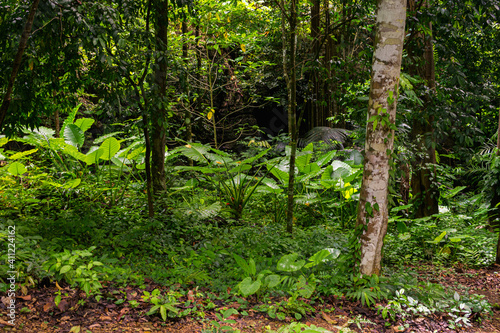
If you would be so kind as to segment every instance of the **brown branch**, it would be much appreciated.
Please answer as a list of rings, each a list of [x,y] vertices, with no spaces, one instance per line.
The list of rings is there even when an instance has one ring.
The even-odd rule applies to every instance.
[[[14,60],[12,71],[8,84],[6,93],[3,100],[2,104],[0,107],[0,130],[4,120],[11,102],[11,97],[15,80],[19,69],[21,65],[22,59],[23,54],[26,47],[28,38],[29,38],[37,8],[40,0],[34,0],[30,9],[28,17],[22,34],[17,53]]]

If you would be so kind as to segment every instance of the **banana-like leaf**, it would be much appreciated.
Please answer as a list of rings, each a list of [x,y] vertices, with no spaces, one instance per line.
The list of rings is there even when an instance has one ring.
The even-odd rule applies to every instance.
[[[110,137],[103,142],[99,148],[103,150],[103,152],[102,156],[100,156],[101,159],[106,160],[110,160],[120,149],[120,144],[116,138],[112,137]]]
[[[102,142],[111,137],[113,137],[119,134],[124,133],[123,131],[119,131],[111,133],[102,136],[94,140],[93,144],[98,144]]]

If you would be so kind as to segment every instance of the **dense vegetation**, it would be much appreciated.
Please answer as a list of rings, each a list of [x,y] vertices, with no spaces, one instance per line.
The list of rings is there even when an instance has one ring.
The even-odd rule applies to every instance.
[[[448,1],[444,0],[408,1],[405,42],[398,90],[386,100],[397,106],[396,119],[367,117],[376,27],[376,4],[368,1],[183,1],[34,1],[4,0],[0,5],[0,95],[3,103],[0,112],[0,225],[1,251],[0,292],[9,291],[8,271],[15,271],[20,291],[52,286],[54,310],[68,297],[65,287],[81,289],[80,307],[110,300],[136,309],[138,302],[103,292],[111,284],[114,288],[139,287],[146,314],[165,320],[188,317],[210,323],[210,333],[225,330],[235,314],[247,315],[251,308],[281,322],[313,316],[317,305],[330,297],[346,299],[376,311],[389,325],[404,325],[411,310],[413,317],[446,312],[449,329],[466,327],[492,315],[492,305],[479,295],[421,280],[416,266],[485,268],[500,263],[498,232],[500,213],[500,106],[499,53],[500,45],[499,2],[495,0]],[[358,214],[367,134],[378,126],[395,132],[390,161],[387,233],[384,239],[381,274],[360,274],[361,255],[359,238],[364,230]],[[378,207],[362,204],[368,215],[377,215]],[[217,309],[216,320],[205,319],[205,311]],[[293,323],[282,331],[298,332],[304,327]],[[15,259],[6,249],[15,242]],[[20,50],[25,30],[26,48]],[[193,294],[205,301],[194,302]]]

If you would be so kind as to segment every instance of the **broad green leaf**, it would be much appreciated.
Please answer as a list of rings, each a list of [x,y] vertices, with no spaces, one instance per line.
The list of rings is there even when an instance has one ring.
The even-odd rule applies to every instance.
[[[325,249],[319,251],[312,256],[307,260],[311,261],[303,267],[308,268],[313,267],[323,262],[327,261],[331,259],[332,253]]]
[[[268,275],[264,280],[265,285],[269,288],[273,288],[277,286],[280,283],[281,279],[279,275],[273,274],[272,275]]]
[[[1,147],[10,141],[9,140],[8,138],[4,136],[0,136],[0,147]]]
[[[73,157],[74,158],[81,161],[85,161],[86,157],[86,155],[80,152],[77,147],[74,146],[65,142],[63,142],[57,141],[56,143],[59,148],[66,154]]]
[[[291,254],[285,255],[278,261],[277,266],[278,271],[293,272],[300,270],[304,265],[306,260],[302,260],[296,261],[297,257],[298,259],[298,255],[297,253],[293,253]]]
[[[24,157],[32,154],[38,151],[38,149],[33,149],[25,151],[16,153],[10,156],[9,155],[9,159],[16,160],[16,159],[20,159]]]
[[[316,280],[313,273],[307,280],[304,275],[300,276],[297,282],[297,290],[300,296],[304,297],[305,298],[310,298],[316,287]]]
[[[60,137],[64,137],[65,130],[66,128],[69,124],[73,124],[76,114],[81,106],[83,104],[81,103],[76,106],[76,107],[72,109],[68,116],[63,123],[59,135]]]
[[[250,271],[250,272],[252,276],[256,274],[256,266],[255,262],[253,258],[250,258],[248,264]]]
[[[240,290],[245,297],[251,295],[255,293],[259,290],[261,286],[261,282],[260,280],[254,281],[253,282],[251,277],[248,277],[243,280],[242,281],[239,285]]]
[[[181,148],[181,153],[194,161],[208,163],[208,159],[204,156],[209,152],[209,147],[200,144],[193,143],[189,144],[188,144]]]
[[[117,131],[119,132],[115,132],[104,135],[94,140],[93,144],[98,144],[102,142],[111,137],[113,137],[119,134],[124,133],[123,131]]]
[[[243,269],[246,274],[251,275],[251,270],[249,266],[245,260],[246,259],[244,259],[238,255],[234,253],[233,252],[233,257],[239,266]]]
[[[60,274],[64,274],[69,271],[71,270],[71,266],[70,265],[66,265],[62,267],[60,271]]]
[[[77,125],[73,124],[69,124],[65,127],[64,132],[64,134],[65,142],[71,145],[76,147],[80,147],[83,145],[84,141],[84,134],[83,132]]]
[[[84,160],[87,165],[90,165],[98,162],[100,158],[104,153],[103,149],[100,148],[92,151],[89,151],[86,156]]]
[[[25,166],[19,162],[14,162],[10,164],[7,170],[8,170],[8,172],[15,176],[18,176],[23,174],[27,172],[27,170]]]
[[[166,321],[167,317],[167,310],[165,306],[163,305],[161,306],[160,307],[160,313],[163,320],[164,321]]]
[[[100,156],[101,159],[106,160],[110,160],[120,149],[120,144],[116,138],[112,137],[110,137],[103,142],[99,148],[103,150],[103,152],[102,156]]]
[[[80,185],[81,181],[81,179],[79,178],[75,179],[74,179],[67,182],[66,183],[64,186],[64,188],[68,189],[71,188],[75,188]]]
[[[94,119],[88,118],[80,118],[75,121],[74,124],[80,128],[82,132],[86,132],[92,125],[94,123]]]

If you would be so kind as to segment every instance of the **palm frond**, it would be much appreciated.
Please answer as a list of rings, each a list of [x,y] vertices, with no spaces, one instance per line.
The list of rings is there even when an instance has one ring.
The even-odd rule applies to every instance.
[[[320,126],[322,127],[315,127],[306,133],[304,138],[300,138],[298,141],[298,146],[301,148],[306,146],[311,143],[324,142],[328,147],[328,149],[335,150],[343,150],[344,148],[343,144],[344,144],[349,135],[349,131],[345,129],[341,128],[335,128]]]

